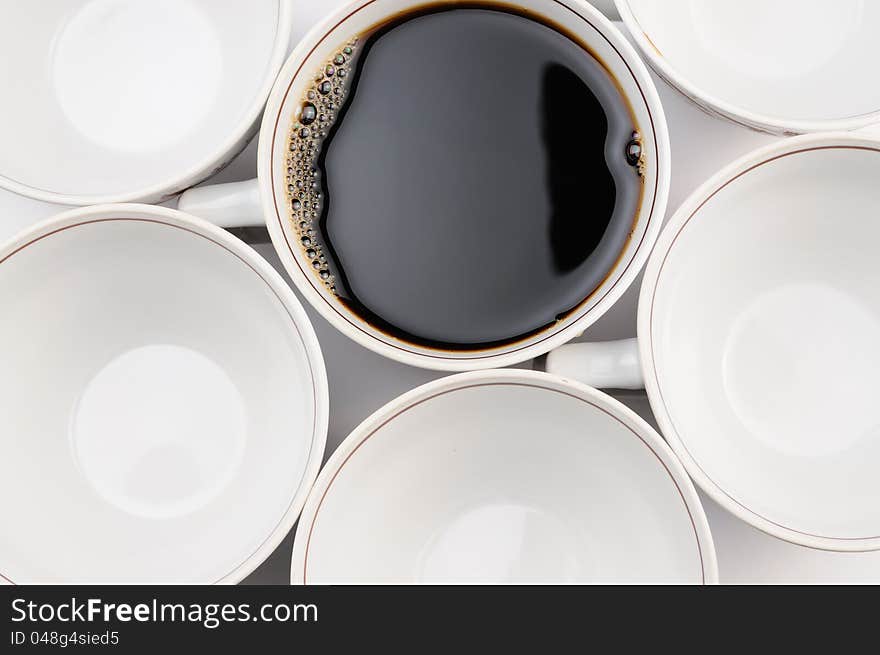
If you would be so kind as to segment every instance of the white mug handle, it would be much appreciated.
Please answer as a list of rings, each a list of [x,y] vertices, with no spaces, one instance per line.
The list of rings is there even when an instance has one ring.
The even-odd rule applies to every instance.
[[[180,195],[178,202],[178,209],[206,220],[222,228],[265,226],[265,220],[261,205],[258,179],[244,181],[191,188]]]
[[[864,134],[870,137],[880,138],[880,121],[879,121],[855,130],[858,133]]]
[[[582,382],[596,388],[635,389],[644,389],[644,381],[636,338],[622,340],[590,343],[577,343],[564,345],[548,354],[546,364],[546,372]]]

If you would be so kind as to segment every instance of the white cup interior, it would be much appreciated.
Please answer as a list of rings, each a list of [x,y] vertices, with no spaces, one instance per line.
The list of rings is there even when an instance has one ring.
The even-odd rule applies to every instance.
[[[19,190],[34,195],[59,194],[94,202],[94,198],[131,197],[173,184],[214,161],[248,128],[239,125],[255,120],[260,97],[274,77],[276,63],[285,48],[289,26],[279,26],[280,1],[260,0],[253,2],[212,2],[208,0],[51,0],[32,3],[0,0],[0,86],[5,92],[0,109],[0,175]]]
[[[0,343],[4,344],[4,364],[0,370],[0,496],[6,499],[0,506],[0,574],[13,582],[66,583],[207,583],[239,577],[257,565],[254,555],[285,535],[296,516],[295,498],[303,498],[322,458],[325,403],[322,362],[305,316],[279,280],[273,282],[249,261],[246,248],[221,232],[181,219],[177,212],[109,206],[45,224],[0,252]]]
[[[573,387],[544,374],[495,370],[486,374],[465,374],[420,388],[376,413],[347,439],[328,464],[311,495],[298,528],[292,564],[292,580],[312,584],[370,583],[585,583],[666,582],[699,583],[713,576],[714,554],[696,494],[674,457],[650,428],[610,398],[585,387]]]
[[[874,83],[876,63],[880,58],[880,41],[875,37],[880,26],[880,3],[862,0],[740,0],[736,2],[707,2],[703,0],[617,0],[625,18],[630,10],[636,37],[665,74],[691,94],[740,116],[784,124],[796,121],[840,121],[880,111],[880,85]]]
[[[515,343],[476,351],[441,351],[408,343],[376,329],[345,306],[322,283],[306,255],[290,213],[286,179],[289,137],[316,71],[320,71],[351,38],[365,34],[395,16],[426,4],[423,0],[361,0],[338,11],[301,42],[279,75],[279,81],[268,104],[260,143],[260,176],[269,230],[287,270],[302,293],[328,321],[357,342],[384,355],[409,364],[445,370],[466,370],[504,366],[534,358],[573,338],[600,317],[620,297],[639,272],[658,233],[665,212],[669,175],[668,137],[664,115],[650,76],[630,44],[610,22],[589,4],[574,1],[531,0],[519,6],[578,37],[613,74],[630,105],[642,139],[646,165],[642,201],[631,236],[614,269],[603,282],[574,312],[551,328]],[[488,0],[482,4],[509,5],[503,0]]]
[[[645,351],[650,376],[656,375],[655,409],[670,422],[663,430],[691,465],[690,472],[727,505],[771,531],[787,530],[786,537],[820,547],[855,548],[880,534],[880,481],[875,470],[880,457],[880,414],[877,410],[877,374],[880,369],[880,272],[875,245],[880,241],[880,144],[840,137],[844,140],[800,140],[764,155],[752,169],[734,171],[703,204],[670,225],[672,246],[658,247],[659,276],[655,288],[644,290],[640,335],[651,340]]]

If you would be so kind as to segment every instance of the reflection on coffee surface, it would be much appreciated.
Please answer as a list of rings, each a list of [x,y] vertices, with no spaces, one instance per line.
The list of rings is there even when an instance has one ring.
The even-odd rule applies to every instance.
[[[629,241],[642,197],[644,158],[632,112],[611,74],[584,46],[557,28],[509,10],[475,3],[402,14],[341,46],[312,81],[291,130],[287,177],[291,216],[305,255],[319,282],[368,323],[397,339],[416,345],[462,351],[507,345],[539,332],[572,314],[605,281]]]

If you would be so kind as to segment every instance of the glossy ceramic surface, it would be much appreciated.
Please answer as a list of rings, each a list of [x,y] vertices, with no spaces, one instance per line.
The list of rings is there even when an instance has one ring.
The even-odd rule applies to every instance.
[[[293,525],[322,460],[327,426],[328,398],[321,350],[304,311],[279,275],[252,250],[220,229],[177,211],[143,205],[107,205],[73,211],[42,223],[0,248],[0,343],[4,343],[4,365],[0,370],[0,494],[5,500],[0,506],[0,577],[15,583],[188,583],[236,582],[250,572],[273,550]]]
[[[456,375],[423,386],[386,405],[358,427],[331,457],[309,497],[297,530],[291,573],[293,582],[316,584],[365,583],[713,583],[717,577],[713,544],[699,500],[683,469],[659,436],[632,412],[599,391],[540,373],[508,370]]]
[[[764,530],[801,544],[840,550],[880,549],[880,483],[874,469],[880,458],[880,417],[875,400],[876,374],[880,367],[880,267],[874,246],[880,239],[880,141],[842,135],[791,139],[736,162],[709,181],[674,215],[648,267],[640,301],[639,335],[647,386],[655,412],[667,438],[697,482],[727,508]]]
[[[857,128],[880,120],[880,85],[871,83],[880,48],[876,35],[880,26],[880,4],[863,0],[742,0],[735,2],[708,2],[704,0],[616,0],[618,10],[647,61],[663,76],[693,100],[709,110],[753,128],[783,134]]]
[[[874,398],[880,357],[880,269],[874,246],[880,238],[880,188],[880,140],[843,133],[795,137],[755,151],[729,165],[693,193],[669,221],[646,268],[639,305],[638,339],[608,344],[571,344],[549,355],[548,371],[610,387],[639,385],[637,359],[654,413],[663,433],[695,481],[717,502],[744,520],[773,535],[809,547],[846,551],[880,550],[880,484],[874,470],[880,454],[880,419]]]
[[[242,149],[254,132],[268,93],[287,51],[291,26],[291,0],[273,0],[212,2],[203,0],[56,0],[27,3],[5,0],[0,3],[0,85],[5,91],[0,110],[0,186],[45,201],[75,205],[135,200],[159,201],[211,175]]]

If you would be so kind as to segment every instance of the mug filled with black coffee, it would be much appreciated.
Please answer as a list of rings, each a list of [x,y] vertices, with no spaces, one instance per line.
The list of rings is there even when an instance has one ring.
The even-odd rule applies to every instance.
[[[406,363],[447,370],[462,370],[507,365],[536,357],[580,334],[614,303],[638,274],[662,224],[669,182],[669,153],[665,119],[649,74],[623,36],[591,6],[575,0],[424,2],[401,0],[360,0],[334,14],[292,53],[270,98],[261,133],[258,182],[191,192],[181,203],[196,214],[246,212],[256,184],[273,242],[298,289],[332,324],[367,347]]]

